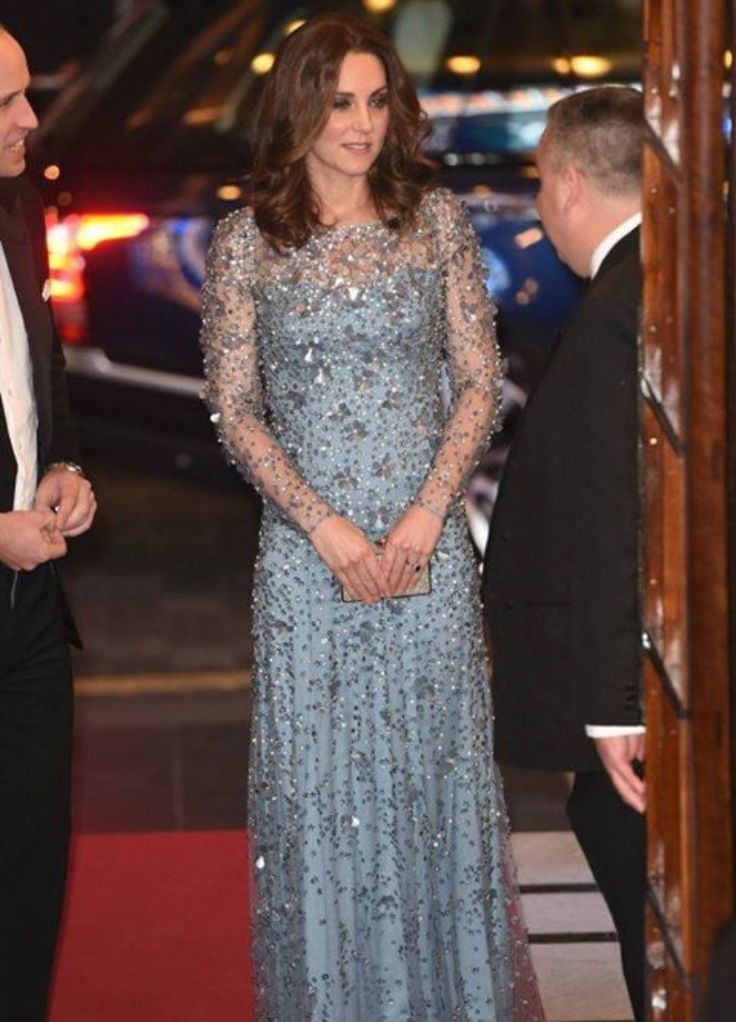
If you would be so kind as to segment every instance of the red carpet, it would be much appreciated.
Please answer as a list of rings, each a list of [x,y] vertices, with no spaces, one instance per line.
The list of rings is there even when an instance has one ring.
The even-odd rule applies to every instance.
[[[219,831],[80,836],[73,850],[67,913],[61,943],[50,1022],[249,1022],[253,1019],[248,952],[249,932],[246,893],[246,835],[238,831]]]

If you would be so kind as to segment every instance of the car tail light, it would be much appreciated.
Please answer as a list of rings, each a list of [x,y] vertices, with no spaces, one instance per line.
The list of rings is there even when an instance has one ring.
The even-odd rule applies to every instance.
[[[47,211],[46,224],[50,271],[50,293],[56,321],[62,338],[66,343],[79,344],[87,340],[87,316],[84,273],[85,265],[84,253],[92,250],[100,243],[134,237],[143,232],[149,225],[149,217],[140,213],[71,215],[59,220],[55,210]]]

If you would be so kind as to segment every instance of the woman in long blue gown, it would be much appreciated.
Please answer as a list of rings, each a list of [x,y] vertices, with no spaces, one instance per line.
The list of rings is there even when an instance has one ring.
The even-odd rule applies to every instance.
[[[542,1017],[508,854],[505,809],[493,761],[491,715],[479,610],[478,577],[461,506],[463,487],[494,427],[502,378],[483,264],[466,212],[450,191],[431,187],[419,146],[425,130],[415,95],[389,41],[355,18],[315,18],[288,39],[266,84],[256,125],[252,205],[219,222],[208,259],[203,332],[208,400],[227,452],[265,496],[255,588],[254,714],[249,786],[258,1018],[275,1022],[530,1022]],[[432,592],[407,597],[429,563]],[[441,380],[446,367],[453,397],[449,414],[443,408]]]

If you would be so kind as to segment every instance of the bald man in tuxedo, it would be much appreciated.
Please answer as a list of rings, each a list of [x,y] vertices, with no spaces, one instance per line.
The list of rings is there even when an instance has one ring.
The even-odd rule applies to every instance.
[[[544,376],[528,402],[501,481],[485,560],[484,594],[492,643],[497,759],[527,769],[573,771],[575,778],[567,809],[572,826],[612,914],[619,937],[624,975],[637,1021],[644,1019],[644,783],[641,775],[644,747],[640,684],[641,673],[638,534],[638,329],[642,279],[639,249],[644,119],[641,93],[626,87],[605,87],[578,92],[553,105],[536,154],[541,184],[537,204],[542,223],[560,258],[589,283],[557,343]]]

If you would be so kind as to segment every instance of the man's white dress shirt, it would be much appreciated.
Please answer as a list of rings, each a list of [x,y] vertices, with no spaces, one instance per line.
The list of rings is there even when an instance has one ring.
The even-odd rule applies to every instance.
[[[3,247],[0,243],[0,393],[11,445],[17,464],[13,510],[28,510],[33,507],[37,483],[37,412],[33,384],[31,360],[26,329]]]
[[[596,248],[591,259],[591,269],[590,276],[591,280],[596,276],[605,258],[617,243],[642,223],[642,214],[638,211],[620,224],[605,236]]]

